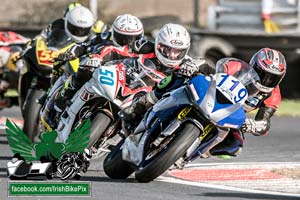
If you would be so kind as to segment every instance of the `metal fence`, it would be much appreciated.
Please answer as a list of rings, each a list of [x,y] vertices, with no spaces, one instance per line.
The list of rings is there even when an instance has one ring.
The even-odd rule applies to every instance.
[[[243,32],[264,32],[264,27],[263,23],[261,19],[262,5],[262,0],[219,0],[216,6],[210,6],[208,10],[208,29],[213,30]],[[300,24],[299,26],[300,18],[300,0],[274,0],[272,11],[272,20],[279,25],[281,32],[286,33],[295,33],[300,32]]]

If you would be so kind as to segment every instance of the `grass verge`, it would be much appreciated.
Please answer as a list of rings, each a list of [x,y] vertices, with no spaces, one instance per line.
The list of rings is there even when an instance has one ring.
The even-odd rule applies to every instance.
[[[300,100],[288,100],[284,99],[281,103],[278,109],[275,114],[277,116],[287,116],[300,117]]]

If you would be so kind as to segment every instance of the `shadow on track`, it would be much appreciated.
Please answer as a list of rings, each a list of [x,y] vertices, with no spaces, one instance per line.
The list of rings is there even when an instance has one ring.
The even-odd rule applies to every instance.
[[[252,199],[275,200],[299,200],[299,197],[279,196],[277,195],[259,194],[249,193],[233,193],[228,192],[224,193],[209,193],[199,194],[199,196],[213,197],[222,198],[222,197],[225,198],[225,197],[227,198],[229,197],[233,199],[241,199],[239,198],[248,199]]]
[[[0,160],[12,160],[13,157],[11,156],[0,156]]]
[[[126,183],[137,183],[137,182],[134,178],[120,179],[111,179],[107,177],[103,177],[91,176],[82,176],[80,180],[81,181],[86,181],[101,182],[118,182],[123,183],[121,182]]]

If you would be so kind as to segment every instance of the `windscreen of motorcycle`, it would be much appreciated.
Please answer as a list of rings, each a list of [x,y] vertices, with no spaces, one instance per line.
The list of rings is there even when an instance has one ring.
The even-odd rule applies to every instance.
[[[48,48],[52,47],[53,48],[59,49],[63,48],[68,45],[72,43],[71,39],[64,30],[60,29],[56,29],[52,30],[47,39],[46,42]]]
[[[233,58],[224,58],[220,60],[219,60],[216,65],[216,73],[225,73],[230,75],[234,77],[240,81],[246,88],[248,93],[248,96],[254,96],[260,91],[256,88],[255,83],[257,82],[261,82],[259,77],[255,70],[247,63],[239,59]]]
[[[197,76],[193,78],[190,82],[190,88],[193,95],[200,109],[204,115],[209,120],[214,124],[225,127],[233,128],[237,128],[241,126],[245,118],[245,114],[242,106],[246,100],[248,96],[247,90],[242,83],[232,76],[228,74],[222,73],[218,73],[213,76],[207,77],[201,76]]]

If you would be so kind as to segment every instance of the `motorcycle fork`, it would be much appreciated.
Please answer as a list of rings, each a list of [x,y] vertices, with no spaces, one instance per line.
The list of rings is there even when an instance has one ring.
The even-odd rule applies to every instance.
[[[218,128],[217,129],[218,132],[213,136],[210,139],[209,136],[214,133],[212,131],[214,127],[214,125],[212,124],[208,124],[204,129],[203,133],[200,136],[192,145],[190,149],[194,149],[192,154],[190,154],[189,158],[184,160],[192,161],[197,158],[199,157],[203,158],[207,158],[211,156],[210,151],[212,148],[224,140],[227,135],[228,135],[229,131],[227,130],[222,129]],[[208,139],[207,140],[207,141],[204,140]]]
[[[121,126],[121,121],[118,117],[118,119],[114,121],[112,125],[103,133],[103,137],[101,137],[101,139],[96,142],[94,146],[97,148],[98,148],[103,145],[104,145],[107,140],[113,137],[117,134],[117,130],[120,130]],[[120,135],[119,133],[120,137],[124,138],[126,137],[121,134]]]

